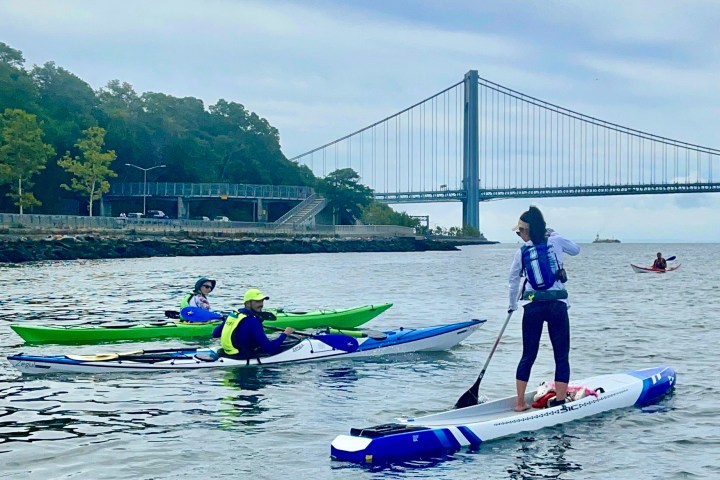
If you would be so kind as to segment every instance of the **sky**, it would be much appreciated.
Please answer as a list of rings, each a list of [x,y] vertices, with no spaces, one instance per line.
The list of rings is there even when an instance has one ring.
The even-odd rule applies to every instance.
[[[138,93],[150,91],[203,99],[208,106],[221,98],[243,104],[279,130],[282,149],[288,159],[390,116],[460,81],[468,70],[478,70],[481,77],[534,97],[594,117],[650,133],[713,148],[720,148],[720,3],[715,0],[570,2],[564,1],[383,0],[305,1],[199,0],[107,1],[1,0],[0,5],[0,40],[23,52],[27,67],[53,61],[98,89],[114,78],[130,83]],[[511,227],[531,203],[542,210],[549,226],[577,242],[588,242],[598,234],[628,242],[716,242],[720,234],[720,193],[490,201],[480,204],[480,229],[489,240],[516,242]],[[394,207],[414,215],[430,215],[430,226],[461,226],[461,203],[399,204]]]

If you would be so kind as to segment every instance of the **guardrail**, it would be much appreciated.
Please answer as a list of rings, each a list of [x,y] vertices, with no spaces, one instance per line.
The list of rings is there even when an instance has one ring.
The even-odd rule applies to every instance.
[[[316,235],[354,237],[410,237],[415,236],[414,228],[389,225],[357,225],[347,226],[319,225],[311,226],[300,224],[283,225],[277,229],[274,223],[228,222],[193,220],[184,220],[107,217],[68,216],[60,215],[11,214],[0,213],[0,225],[7,227],[20,227],[40,229],[88,230],[97,229],[127,230],[131,229],[137,232],[156,233],[176,233],[185,232],[201,234],[258,234],[273,235],[277,234],[298,235]]]
[[[149,182],[147,184],[141,183],[112,183],[109,192],[105,194],[105,198],[120,197],[154,196],[165,197],[200,197],[209,198],[226,196],[230,198],[263,198],[281,200],[302,200],[314,194],[314,188],[303,186],[264,185],[217,183],[185,183],[163,182]]]

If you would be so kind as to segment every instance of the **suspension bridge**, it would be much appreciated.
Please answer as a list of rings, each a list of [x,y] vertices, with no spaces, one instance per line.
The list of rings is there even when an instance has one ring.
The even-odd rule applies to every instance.
[[[395,114],[347,135],[289,159],[306,165],[319,177],[339,169],[352,168],[361,176],[361,182],[374,190],[376,199],[386,203],[463,202],[463,225],[479,229],[480,221],[479,202],[497,199],[716,192],[720,191],[715,170],[719,170],[720,150],[655,135],[595,118],[543,101],[481,78],[476,70],[471,70],[457,83]]]

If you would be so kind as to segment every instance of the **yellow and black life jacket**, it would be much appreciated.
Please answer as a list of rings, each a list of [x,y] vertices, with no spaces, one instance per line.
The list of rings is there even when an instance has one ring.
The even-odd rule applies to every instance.
[[[232,335],[236,328],[240,325],[241,321],[247,317],[247,314],[239,311],[234,311],[226,318],[221,334],[221,345],[224,352],[228,355],[235,355],[239,353],[239,350],[232,344]]]

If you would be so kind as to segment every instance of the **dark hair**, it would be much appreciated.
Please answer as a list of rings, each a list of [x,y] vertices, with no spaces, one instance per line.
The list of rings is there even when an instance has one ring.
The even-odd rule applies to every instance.
[[[534,245],[546,244],[546,238],[545,234],[546,230],[546,223],[540,210],[536,207],[530,205],[529,209],[520,216],[520,220],[521,220],[529,224],[529,235],[531,240]]]

